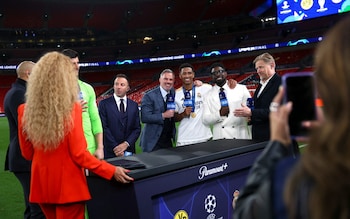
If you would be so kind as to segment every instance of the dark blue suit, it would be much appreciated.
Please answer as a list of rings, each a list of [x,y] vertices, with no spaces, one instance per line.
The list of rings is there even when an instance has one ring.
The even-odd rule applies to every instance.
[[[21,79],[17,79],[15,83],[13,84],[11,89],[6,93],[4,100],[5,114],[8,120],[10,132],[10,144],[8,148],[5,164],[5,170],[9,170],[13,172],[29,172],[31,167],[31,162],[23,158],[19,145],[18,136],[18,118],[17,109],[20,104],[24,103],[24,98],[26,90],[26,81]]]
[[[281,84],[281,78],[276,72],[270,80],[258,98],[257,95],[261,87],[261,83],[257,88],[254,94],[254,108],[252,111],[251,123],[252,125],[252,138],[255,140],[260,140],[265,141],[269,140],[270,136],[269,108],[270,104],[277,93],[279,88]]]
[[[162,133],[164,124],[164,120],[162,114],[165,110],[165,106],[163,97],[161,93],[160,86],[146,93],[142,99],[141,106],[141,121],[145,124],[141,134],[140,145],[144,152],[149,152],[153,150],[157,143]],[[175,125],[172,124],[172,137],[171,141],[175,139]],[[171,93],[174,94],[174,90],[172,90]]]
[[[18,135],[18,116],[17,109],[20,104],[24,103],[26,88],[26,81],[18,78],[11,88],[6,94],[4,100],[5,115],[7,116],[10,132],[10,141],[6,156],[5,165],[5,170],[9,170],[14,173],[17,178],[20,182],[22,186],[24,194],[25,200],[25,207],[24,218],[45,218],[38,204],[30,203],[29,200],[30,187],[31,169],[31,162],[25,159],[22,155],[19,144]]]
[[[113,150],[116,146],[126,141],[131,145],[128,147],[127,151],[135,153],[135,143],[140,135],[141,129],[139,111],[137,103],[127,98],[127,106],[124,119],[123,117],[123,113],[119,112],[114,96],[108,98],[101,101],[98,106],[100,116],[103,128],[103,133],[104,155],[105,159],[115,157]]]

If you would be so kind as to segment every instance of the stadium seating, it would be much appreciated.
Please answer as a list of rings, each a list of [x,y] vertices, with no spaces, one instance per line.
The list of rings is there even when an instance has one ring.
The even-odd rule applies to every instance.
[[[156,67],[151,65],[147,68],[123,68],[123,70],[111,71],[87,72],[80,73],[81,79],[93,85],[97,96],[97,102],[107,97],[113,93],[113,80],[116,74],[121,73],[127,74],[130,79],[130,85],[131,89],[128,93],[128,97],[140,104],[144,93],[159,85],[158,78],[159,73],[165,68],[161,67]],[[255,58],[255,54],[251,56],[233,57],[222,60],[228,71],[228,78],[237,80],[240,84],[245,84],[251,93],[253,94],[259,82],[252,64],[252,60]],[[314,67],[300,65],[300,62],[306,57],[312,56],[313,48],[309,48],[305,49],[272,53],[275,57],[277,66],[276,71],[281,75],[289,72],[302,71],[312,71]],[[204,60],[206,61],[197,61],[193,63],[194,68],[198,70],[195,78],[207,83],[211,81],[211,78],[207,71],[212,62]],[[3,98],[6,93],[16,78],[16,74],[9,74],[7,75],[1,75],[0,90],[0,113],[3,113]],[[177,88],[181,86],[181,81],[177,75],[174,87]],[[177,73],[177,69],[178,65],[172,64],[170,67]]]

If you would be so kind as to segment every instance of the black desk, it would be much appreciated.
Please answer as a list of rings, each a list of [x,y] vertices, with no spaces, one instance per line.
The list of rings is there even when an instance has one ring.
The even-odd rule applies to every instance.
[[[231,204],[233,191],[240,188],[244,183],[250,167],[267,142],[255,142],[251,140],[235,140],[218,140],[182,147],[164,149],[149,153],[143,153],[128,157],[108,159],[112,163],[120,159],[134,160],[144,164],[147,168],[133,170],[128,174],[136,180],[130,184],[122,184],[115,181],[108,181],[93,175],[87,177],[88,184],[92,198],[87,204],[90,219],[123,218],[159,219],[190,218],[231,218],[232,210]]]

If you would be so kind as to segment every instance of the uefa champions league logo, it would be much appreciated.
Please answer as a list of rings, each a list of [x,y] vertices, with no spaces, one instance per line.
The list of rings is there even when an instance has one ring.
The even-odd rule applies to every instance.
[[[209,194],[205,200],[205,209],[207,212],[208,213],[213,213],[215,211],[216,205],[216,197],[214,195],[210,194]]]
[[[205,199],[204,203],[204,207],[208,215],[206,218],[207,219],[224,219],[224,217],[222,216],[217,217],[215,213],[214,212],[216,208],[218,203],[216,198],[215,195],[211,194],[209,194]]]

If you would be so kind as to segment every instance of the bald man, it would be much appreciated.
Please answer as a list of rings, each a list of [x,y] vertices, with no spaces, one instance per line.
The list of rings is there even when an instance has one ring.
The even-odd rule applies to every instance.
[[[17,74],[17,79],[12,85],[11,89],[6,93],[4,100],[5,115],[7,117],[10,130],[10,142],[7,151],[5,163],[5,169],[13,172],[16,177],[20,182],[22,186],[24,194],[25,204],[24,218],[45,218],[45,217],[40,208],[39,205],[29,202],[30,184],[30,179],[31,175],[30,171],[31,167],[31,163],[23,158],[20,149],[18,140],[17,121],[17,109],[20,104],[24,103],[25,100],[26,84],[33,67],[34,67],[35,63],[31,61],[23,61],[18,65],[16,70]]]

